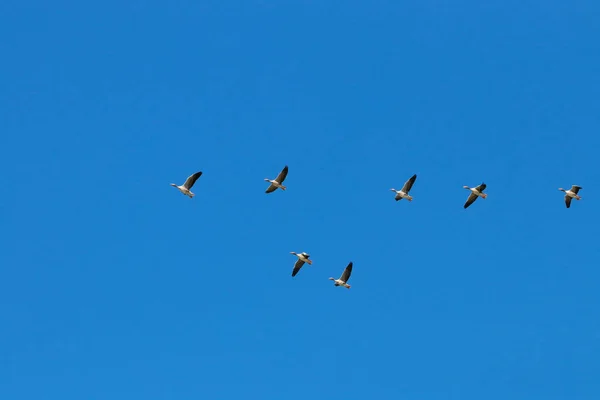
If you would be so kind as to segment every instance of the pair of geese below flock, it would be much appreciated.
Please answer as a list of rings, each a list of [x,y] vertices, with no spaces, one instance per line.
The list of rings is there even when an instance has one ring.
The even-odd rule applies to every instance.
[[[265,193],[271,193],[278,189],[286,191],[286,186],[282,185],[288,174],[288,166],[286,165],[274,180],[267,178],[263,179],[271,184],[266,190]],[[416,181],[417,175],[413,174],[404,184],[401,190],[389,189],[396,193],[395,198],[396,201],[405,199],[411,202],[414,198],[408,194]],[[183,194],[191,198],[196,195],[190,190],[202,174],[201,171],[193,174],[187,178],[183,185],[170,184],[175,187]],[[462,186],[471,192],[463,207],[466,209],[479,197],[485,199],[488,195],[482,192],[488,187],[485,183],[482,183],[476,187]],[[289,252],[298,258],[294,265],[291,277],[295,277],[305,263],[312,265],[312,260],[309,259],[310,255],[305,252],[300,253]],[[344,270],[341,276],[337,279],[331,277],[328,279],[333,281],[335,286],[341,286],[350,289],[351,285],[347,284],[352,272],[353,264],[351,261]],[[565,200],[566,208],[570,208],[572,198],[579,200],[582,198],[577,194],[582,188],[577,185],[572,185],[571,189],[567,190],[558,188],[565,193]]]

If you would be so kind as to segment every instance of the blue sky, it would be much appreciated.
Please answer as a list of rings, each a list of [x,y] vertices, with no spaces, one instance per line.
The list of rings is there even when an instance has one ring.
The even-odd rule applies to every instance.
[[[53,2],[8,0],[0,3],[0,166],[2,170],[0,280],[0,394],[3,399],[27,400],[134,399],[382,399],[591,400],[600,398],[599,189],[600,3],[593,1],[345,1],[184,1],[172,3],[155,1]],[[273,177],[288,164],[287,190],[266,195],[264,177]],[[398,188],[415,172],[414,202],[395,202],[390,187]],[[488,197],[463,210],[468,192],[461,187],[486,182]],[[169,186],[203,170],[191,200]],[[327,277],[338,276],[349,261],[355,262],[350,290],[334,287]],[[567,210],[557,188],[580,184],[582,199]],[[315,262],[291,279],[294,258],[289,251],[309,252]]]

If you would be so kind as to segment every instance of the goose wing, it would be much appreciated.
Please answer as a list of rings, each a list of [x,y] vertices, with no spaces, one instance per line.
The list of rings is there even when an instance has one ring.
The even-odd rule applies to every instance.
[[[188,177],[183,185],[187,190],[191,189],[197,180],[202,174],[202,172],[196,172]]]
[[[576,194],[578,194],[579,190],[582,189],[580,186],[576,185],[572,185],[571,189],[569,190],[572,192]]]
[[[345,269],[340,278],[343,282],[347,282],[351,276],[353,264],[354,263],[350,262]]]
[[[280,184],[285,180],[288,173],[288,166],[286,165],[279,174],[276,178],[275,181],[276,181]]]
[[[408,194],[412,187],[417,177],[417,176],[415,173],[413,176],[406,181],[402,189],[403,192],[407,194]]]
[[[294,267],[292,274],[292,277],[294,277],[300,270],[304,264],[305,262],[299,259],[298,259],[295,264]]]
[[[266,193],[270,193],[276,190],[278,188],[275,185],[271,184],[267,189],[265,192]]]
[[[464,203],[464,208],[467,209],[478,197],[477,195],[471,192],[471,193],[468,198],[465,204]]]
[[[481,193],[482,192],[486,189],[487,185],[484,183],[481,184],[475,188],[475,189]]]
[[[398,193],[397,193],[395,197],[395,200],[398,201],[402,199],[401,195]]]
[[[570,196],[566,195],[565,196],[565,200],[566,208],[570,208],[571,203],[572,199]]]

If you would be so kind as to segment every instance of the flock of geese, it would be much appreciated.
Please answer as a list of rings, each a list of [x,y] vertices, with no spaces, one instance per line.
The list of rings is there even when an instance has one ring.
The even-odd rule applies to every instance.
[[[286,165],[275,179],[263,179],[270,184],[265,193],[271,193],[278,189],[285,191],[287,187],[282,184],[288,175],[288,166]],[[486,200],[487,194],[482,192],[486,189],[487,185],[483,182],[476,187],[462,186],[471,192],[463,207],[466,209],[480,197]],[[413,198],[409,193],[416,181],[417,175],[413,174],[404,184],[401,190],[389,189],[396,193],[395,199],[397,201],[404,199],[412,202]],[[170,184],[175,187],[183,194],[191,198],[195,196],[191,189],[201,175],[201,170],[189,176],[182,185]],[[312,261],[309,254],[305,252],[298,253],[294,252],[289,253],[297,257],[292,272],[292,277],[296,276],[304,264],[312,265]],[[328,279],[333,281],[335,286],[340,286],[349,289],[351,286],[347,283],[352,273],[353,264],[351,261],[346,267],[338,280],[330,276]],[[577,193],[583,188],[577,185],[572,185],[571,189],[567,190],[561,188],[557,189],[565,193],[564,197],[566,208],[570,208],[572,199],[581,200],[581,198]]]

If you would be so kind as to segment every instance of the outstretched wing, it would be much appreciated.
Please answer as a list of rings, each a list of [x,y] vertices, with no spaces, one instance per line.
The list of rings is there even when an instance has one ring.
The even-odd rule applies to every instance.
[[[565,196],[565,200],[566,208],[570,208],[571,203],[572,199],[570,196],[566,195]]]
[[[351,261],[345,269],[340,278],[343,282],[347,282],[351,276],[353,264]]]
[[[407,194],[408,194],[412,187],[417,177],[416,173],[415,175],[414,175],[406,181],[402,189],[403,192]]]
[[[576,185],[572,185],[571,189],[570,189],[572,193],[578,194],[579,190],[582,189],[580,186]]]
[[[276,181],[281,184],[286,178],[286,177],[288,173],[288,166],[286,165],[279,174],[276,178],[275,181]]]
[[[304,264],[305,262],[299,259],[298,259],[295,264],[294,267],[292,274],[292,277],[294,277],[300,270]]]
[[[190,189],[191,189],[197,180],[202,174],[202,172],[197,172],[187,178],[183,186],[189,190]]]
[[[265,192],[266,193],[270,193],[276,190],[278,188],[275,185],[271,184],[267,189]]]
[[[485,190],[487,186],[485,183],[483,183],[481,184],[474,189],[478,190],[479,192],[483,192],[483,190]]]
[[[472,193],[471,193],[466,202],[464,205],[464,208],[467,209],[478,197],[476,194]]]

